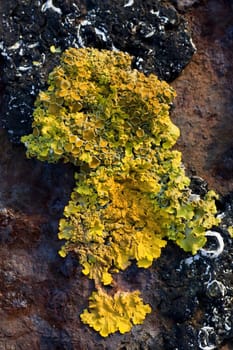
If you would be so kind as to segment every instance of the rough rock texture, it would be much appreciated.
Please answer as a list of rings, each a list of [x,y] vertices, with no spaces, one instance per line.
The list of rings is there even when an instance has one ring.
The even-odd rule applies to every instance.
[[[153,72],[163,80],[170,81],[177,77],[182,70],[190,60],[195,50],[188,31],[187,24],[184,20],[171,5],[167,4],[163,1],[156,0],[148,2],[136,0],[127,2],[123,0],[119,1],[113,1],[89,0],[87,3],[87,21],[80,26],[80,35],[83,40],[83,45],[94,46],[98,43],[98,46],[110,49],[115,48],[125,51],[134,56],[134,67],[148,74]]]
[[[207,180],[211,188],[223,194],[233,190],[233,150],[232,146],[233,118],[233,8],[232,1],[212,0],[189,11],[186,15],[192,28],[192,34],[197,50],[190,63],[176,80],[172,84],[177,91],[178,95],[175,102],[175,108],[173,112],[173,120],[181,128],[181,137],[178,143],[182,151],[185,164],[191,174],[200,176]]]
[[[197,3],[200,3],[200,0],[173,0],[173,2],[178,9],[182,11],[184,11],[188,9],[190,7]]]
[[[0,5],[0,34],[0,64],[2,73],[0,79],[1,124],[9,131],[0,130],[1,151],[0,156],[0,319],[0,350],[12,349],[35,350],[170,350],[197,350],[208,345],[216,349],[229,350],[233,348],[233,280],[232,276],[233,244],[226,230],[228,226],[233,224],[233,186],[232,125],[232,71],[233,13],[231,0],[180,1],[135,1],[136,7],[124,6],[128,2],[72,1],[54,1],[55,10],[41,8],[45,1],[13,0],[1,0]],[[161,40],[162,54],[167,60],[158,60],[159,67],[155,63],[155,54],[149,59],[146,51],[155,46],[153,35],[145,39],[147,25],[152,25],[157,30],[163,24],[160,17],[152,14],[151,9],[156,13],[158,4],[162,6],[160,14],[167,11],[178,19],[177,25],[161,28],[162,38],[171,42],[171,31],[177,34],[181,28],[187,27],[184,17],[188,20],[197,50],[190,63],[173,83],[178,95],[172,113],[172,118],[181,127],[181,136],[178,147],[182,150],[184,163],[190,175],[194,175],[192,186],[195,192],[204,195],[208,185],[224,195],[218,203],[220,213],[225,213],[222,226],[216,230],[223,236],[225,246],[222,254],[214,260],[199,254],[192,258],[170,243],[159,258],[148,270],[138,269],[134,266],[117,276],[118,284],[126,288],[139,289],[142,293],[144,301],[150,303],[154,311],[146,319],[145,323],[125,335],[115,334],[105,339],[80,322],[79,314],[87,305],[87,300],[93,289],[93,284],[83,275],[75,257],[71,255],[62,260],[57,253],[61,243],[57,238],[57,225],[72,190],[74,168],[63,164],[51,165],[26,159],[22,145],[11,144],[8,140],[18,141],[19,137],[30,129],[32,107],[37,92],[46,85],[47,74],[59,60],[59,53],[50,52],[50,45],[63,49],[70,45],[78,46],[86,44],[101,47],[109,44],[126,50],[125,46],[129,41],[132,54],[144,56],[142,69],[153,70],[159,74],[169,66],[170,52]],[[183,40],[187,56],[179,70],[171,71],[168,80],[174,78],[191,58],[193,51],[188,32],[184,31]],[[122,23],[129,17],[136,27],[123,29],[120,24],[112,29],[111,24],[116,24],[120,15],[124,17]],[[110,3],[114,12],[112,21],[106,15]],[[215,249],[217,242],[210,237],[208,249]],[[100,5],[96,17],[93,13],[96,3]],[[140,21],[153,21],[144,25]],[[104,16],[104,22],[99,19],[99,15]],[[204,177],[205,181],[196,176]]]

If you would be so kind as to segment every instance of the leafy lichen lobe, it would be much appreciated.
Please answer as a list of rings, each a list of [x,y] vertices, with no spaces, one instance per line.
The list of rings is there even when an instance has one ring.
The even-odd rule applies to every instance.
[[[112,284],[113,273],[126,269],[134,260],[139,267],[148,268],[159,255],[169,239],[175,241],[181,248],[194,254],[206,243],[205,232],[220,221],[216,218],[215,193],[211,191],[203,198],[193,196],[189,187],[190,181],[186,175],[181,160],[181,153],[173,149],[180,131],[172,122],[169,116],[170,105],[175,95],[174,90],[166,82],[160,81],[153,75],[147,76],[131,68],[131,57],[126,53],[92,49],[75,49],[71,48],[63,53],[60,66],[54,69],[50,75],[48,90],[39,94],[34,112],[33,133],[21,139],[27,147],[27,156],[51,162],[62,160],[79,166],[80,170],[76,175],[76,184],[59,226],[59,238],[66,241],[59,253],[64,258],[70,250],[77,253],[85,275],[94,280],[98,291],[92,295],[90,304],[91,312],[84,311],[81,318],[104,336],[116,331],[128,330],[136,323],[121,304],[123,299],[128,300],[130,292],[123,297],[120,293],[111,298],[99,286]],[[109,330],[103,323],[102,316],[111,319]],[[136,311],[146,307],[138,302],[132,304]],[[112,314],[106,313],[107,303],[114,305]],[[124,321],[117,316],[117,307],[122,308]],[[133,291],[132,300],[140,298],[137,293]],[[150,311],[148,306],[144,315]]]

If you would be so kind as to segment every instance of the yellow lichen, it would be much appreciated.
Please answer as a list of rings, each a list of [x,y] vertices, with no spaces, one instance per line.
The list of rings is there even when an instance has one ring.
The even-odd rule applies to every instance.
[[[148,304],[144,305],[138,291],[130,292],[118,292],[112,296],[111,296],[100,289],[96,292],[93,292],[89,299],[89,310],[86,309],[80,316],[82,321],[90,326],[100,333],[101,336],[106,337],[110,334],[118,331],[123,334],[129,331],[132,327],[134,325],[142,324],[146,315],[151,312],[151,308]]]
[[[117,180],[112,176],[107,176],[103,168],[99,168],[95,173],[87,177],[83,174],[75,175],[79,183],[72,194],[70,203],[65,209],[64,213],[66,220],[62,219],[60,222],[59,232],[59,238],[69,241],[62,249],[62,255],[66,249],[67,251],[75,249],[79,255],[80,261],[85,268],[85,272],[89,277],[94,278],[97,283],[101,282],[108,284],[102,277],[113,268],[119,270],[123,270],[130,265],[133,260],[136,260],[139,267],[150,267],[153,261],[161,255],[161,248],[166,245],[160,226],[154,219],[155,212],[154,205],[154,200],[151,200],[149,195],[152,190],[159,190],[160,187],[154,185],[153,180],[149,176],[141,181],[139,175],[137,182],[132,174],[132,179],[118,176]],[[91,254],[92,262],[88,259]],[[111,279],[106,280],[111,284]]]
[[[131,56],[121,52],[92,49],[76,49],[70,48],[63,53],[60,66],[55,68],[49,76],[49,86],[46,92],[41,92],[38,97],[35,108],[32,134],[21,138],[27,148],[27,156],[50,162],[62,160],[79,166],[79,173],[75,175],[76,184],[59,225],[59,238],[66,241],[58,253],[64,258],[70,250],[76,253],[83,268],[83,273],[95,281],[97,291],[91,298],[93,312],[85,311],[81,319],[105,336],[117,330],[121,332],[127,331],[136,323],[140,323],[149,309],[145,313],[139,300],[136,304],[143,316],[140,322],[134,322],[135,318],[129,315],[126,307],[121,305],[134,304],[129,294],[117,294],[112,298],[98,288],[102,285],[108,285],[113,283],[113,274],[128,267],[134,260],[139,268],[148,268],[160,254],[168,239],[173,240],[183,249],[194,254],[206,243],[205,231],[218,223],[215,202],[216,194],[212,191],[208,192],[204,198],[193,196],[189,187],[190,181],[185,174],[181,161],[181,153],[172,149],[179,135],[179,130],[172,122],[169,116],[170,105],[175,95],[174,90],[166,82],[160,81],[153,75],[147,76],[131,68]],[[121,309],[122,320],[118,317]]]
[[[231,238],[233,238],[233,226],[229,226],[227,229]]]

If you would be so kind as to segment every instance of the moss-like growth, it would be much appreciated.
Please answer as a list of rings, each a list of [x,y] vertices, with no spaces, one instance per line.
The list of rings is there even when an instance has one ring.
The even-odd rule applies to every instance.
[[[159,256],[168,239],[175,241],[180,247],[195,254],[206,242],[205,232],[220,221],[216,218],[215,195],[213,191],[208,192],[204,199],[193,195],[189,187],[190,180],[185,174],[181,161],[181,153],[172,149],[179,135],[179,130],[171,121],[169,117],[170,104],[175,95],[174,90],[165,82],[161,82],[153,75],[147,76],[131,68],[131,57],[121,52],[101,51],[94,49],[69,49],[62,55],[61,64],[49,75],[49,89],[45,92],[41,92],[36,102],[33,125],[33,134],[21,138],[27,148],[27,156],[54,162],[61,160],[79,165],[80,171],[76,176],[76,185],[59,226],[59,238],[67,241],[60,250],[60,255],[64,257],[70,251],[76,252],[83,267],[83,273],[95,280],[96,286],[112,284],[112,273],[126,269],[135,259],[138,266],[146,268]],[[102,292],[97,298],[103,297]],[[114,326],[115,330],[121,328]],[[93,326],[93,321],[88,322]]]

